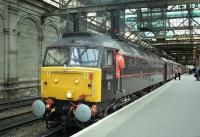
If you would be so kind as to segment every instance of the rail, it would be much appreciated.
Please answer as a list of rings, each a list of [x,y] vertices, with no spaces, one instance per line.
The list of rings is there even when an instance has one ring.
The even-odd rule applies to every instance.
[[[43,118],[33,116],[29,116],[29,117],[21,119],[20,119],[13,121],[7,122],[3,124],[0,125],[0,132],[4,132],[10,129],[11,129],[24,125],[31,123],[33,123],[37,121],[41,121],[42,119]]]
[[[1,103],[0,104],[0,111],[6,110],[14,108],[16,108],[24,106],[31,105],[32,104],[34,100],[39,99],[39,97],[33,97],[35,98],[21,99],[23,100],[12,101]]]
[[[4,91],[8,91],[17,90],[23,89],[36,88],[40,87],[40,85],[35,85],[33,86],[28,86],[20,87],[8,88],[0,89],[0,92]]]

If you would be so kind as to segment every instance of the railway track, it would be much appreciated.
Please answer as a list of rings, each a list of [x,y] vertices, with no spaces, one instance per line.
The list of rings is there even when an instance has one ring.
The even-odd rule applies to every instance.
[[[6,110],[8,110],[14,108],[22,107],[23,106],[27,106],[32,104],[34,100],[39,99],[39,97],[35,97],[37,98],[32,98],[26,99],[15,101],[11,101],[3,103],[0,103],[0,112]]]
[[[47,131],[47,132],[40,135],[38,136],[43,137],[50,137],[56,136],[60,135],[58,136],[63,136],[61,132],[62,132],[62,128],[60,127],[57,128],[51,131]]]
[[[30,98],[21,100],[5,102],[0,103],[0,132],[6,133],[7,130],[16,128],[27,124],[34,123],[34,122],[42,120],[42,118],[37,117],[32,114],[31,105],[34,100],[38,99],[38,97],[34,98]]]
[[[82,130],[77,127],[75,127],[68,129],[69,130],[64,133],[63,128],[61,127],[57,127],[57,128],[51,131],[46,131],[46,133],[42,133],[39,135],[37,136],[42,137],[67,137],[71,136],[76,133],[80,131],[80,130]]]
[[[17,116],[22,116],[28,114],[32,114],[32,111],[27,111],[29,112],[24,112],[19,114],[15,114],[13,115],[0,118],[0,121],[3,121],[11,119]]]
[[[20,126],[28,124],[33,123],[37,121],[42,121],[42,118],[41,117],[37,117],[32,114],[32,112],[26,112],[24,113],[23,113],[11,116],[5,117],[0,119],[0,132],[4,132],[10,129],[17,128],[15,127],[20,127]]]

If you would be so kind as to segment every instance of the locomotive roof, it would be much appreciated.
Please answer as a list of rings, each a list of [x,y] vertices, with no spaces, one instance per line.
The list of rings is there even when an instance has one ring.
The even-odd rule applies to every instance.
[[[51,45],[56,46],[54,45],[59,46],[70,46],[74,44],[76,45],[83,46],[87,45],[92,46],[100,46],[117,49],[121,49],[120,45],[115,41],[103,35],[92,33],[82,32],[78,32],[80,33],[71,33],[63,34],[63,38],[57,41],[57,42]]]
[[[130,56],[137,56],[148,60],[150,59],[162,62],[162,61],[159,56],[156,55],[148,51],[144,51],[138,48],[134,45],[116,41],[112,39],[107,36],[94,33],[84,32],[76,32],[72,33],[69,33],[63,34],[63,38],[52,44],[49,46],[78,46],[83,46],[87,45],[88,46],[95,47],[99,46],[104,47],[115,49],[119,49],[122,50],[122,54]]]

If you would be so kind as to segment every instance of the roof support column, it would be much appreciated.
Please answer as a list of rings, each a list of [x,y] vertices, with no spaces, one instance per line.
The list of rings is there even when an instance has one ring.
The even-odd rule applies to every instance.
[[[79,23],[80,25],[80,14],[78,13],[71,13],[67,16],[69,16],[69,20],[71,23],[72,24],[67,26],[67,27],[71,27],[73,28],[68,28],[68,31],[70,32],[73,31],[71,32],[76,32],[80,30],[79,26],[80,27]]]
[[[119,26],[120,16],[120,11],[116,9],[114,9],[110,11],[111,13],[111,37],[115,39],[117,39],[118,38],[117,33],[119,33],[120,25]]]
[[[118,39],[119,35],[117,34],[123,33],[124,35],[125,29],[125,10],[115,9],[114,9],[110,11],[111,13],[111,37],[115,39]]]
[[[73,32],[76,32],[80,30],[79,28],[80,18],[80,14],[76,13],[75,13],[71,14],[71,15],[73,22]]]
[[[68,16],[68,21],[71,23],[66,27],[73,27],[71,28],[67,28],[67,32],[71,32],[86,31],[87,29],[87,18],[86,14],[81,13],[77,12],[78,13],[70,13]]]

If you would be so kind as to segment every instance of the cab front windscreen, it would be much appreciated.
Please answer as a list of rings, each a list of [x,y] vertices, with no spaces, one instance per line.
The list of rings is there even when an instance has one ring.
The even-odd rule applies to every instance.
[[[98,48],[84,47],[50,47],[46,49],[46,53],[44,61],[44,66],[60,66],[64,65],[69,66],[75,66],[92,67],[98,67],[99,65],[99,55],[100,51]]]

